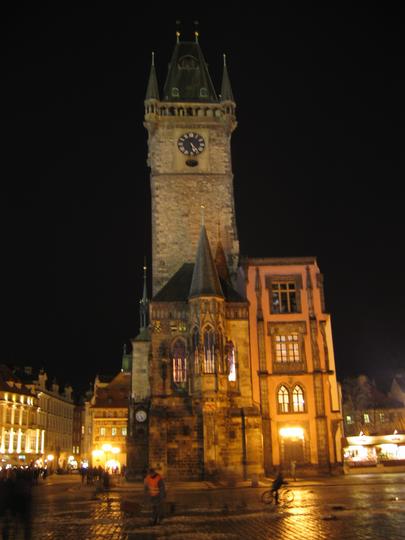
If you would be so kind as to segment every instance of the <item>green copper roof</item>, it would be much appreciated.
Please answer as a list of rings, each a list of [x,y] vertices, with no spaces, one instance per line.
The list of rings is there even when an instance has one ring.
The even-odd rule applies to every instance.
[[[163,101],[200,102],[217,103],[218,99],[208,71],[208,68],[198,42],[177,42],[169,66],[167,78],[164,86],[163,97]]]
[[[234,98],[227,69],[226,61],[226,57],[227,56],[223,55],[224,61],[223,69],[223,73],[221,89],[221,101],[230,101],[235,102]]]
[[[154,62],[154,53],[152,53],[152,61],[150,73],[148,83],[145,99],[145,100],[154,99],[159,100],[159,92],[156,72]]]
[[[215,296],[224,297],[220,282],[217,269],[211,251],[205,227],[202,224],[201,229],[196,258],[191,284],[189,296],[190,298],[198,296]]]

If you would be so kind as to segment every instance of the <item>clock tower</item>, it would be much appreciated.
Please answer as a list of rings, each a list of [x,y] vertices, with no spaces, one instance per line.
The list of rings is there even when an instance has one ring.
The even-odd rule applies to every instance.
[[[160,95],[153,58],[145,102],[145,126],[148,132],[148,164],[151,170],[153,285],[153,295],[148,307],[150,323],[133,342],[131,438],[130,470],[136,475],[147,464],[159,470],[170,480],[193,480],[213,478],[245,478],[263,471],[261,412],[253,400],[249,340],[248,305],[246,298],[234,289],[239,254],[234,205],[230,142],[231,135],[236,126],[235,105],[225,62],[220,97],[216,93],[196,35],[195,42],[182,42],[177,39],[162,94]]]
[[[168,68],[168,72],[162,95],[159,91],[153,58],[145,102],[145,126],[148,132],[148,164],[151,170],[153,294],[157,294],[184,262],[194,262],[200,230],[201,206],[205,208],[205,227],[211,245],[216,245],[220,238],[231,278],[234,278],[239,256],[239,247],[235,217],[230,141],[232,132],[236,128],[235,106],[224,57],[224,66],[221,94],[217,96],[196,35],[195,42],[183,42],[178,39]]]

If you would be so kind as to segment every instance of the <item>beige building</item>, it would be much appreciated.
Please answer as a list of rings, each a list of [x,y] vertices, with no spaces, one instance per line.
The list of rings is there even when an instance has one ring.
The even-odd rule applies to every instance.
[[[247,283],[247,296],[249,301],[250,339],[252,370],[254,374],[254,398],[260,402],[263,421],[264,463],[267,472],[280,465],[288,469],[293,461],[300,470],[328,469],[342,462],[341,442],[343,435],[340,389],[337,384],[330,316],[325,310],[323,280],[315,258],[311,257],[272,259],[248,259],[245,263]]]
[[[87,407],[88,413],[88,426],[91,426],[91,447],[87,449],[91,465],[95,467],[100,466],[108,470],[120,470],[127,464],[127,451],[126,446],[130,385],[131,376],[129,372],[122,370],[119,374],[112,378],[97,377],[94,386],[94,394]]]
[[[38,399],[36,393],[14,376],[11,370],[2,364],[0,370],[0,424],[1,430],[0,453],[1,460],[0,469],[7,465],[28,465],[43,456],[44,450],[45,431],[38,425]]]
[[[47,460],[49,468],[55,470],[59,468],[65,469],[74,457],[73,448],[73,417],[74,405],[72,397],[72,388],[68,385],[61,394],[58,383],[54,382],[49,386],[47,383],[47,373],[40,371],[37,379],[28,384],[36,393],[38,397],[38,428],[44,433],[43,458]]]

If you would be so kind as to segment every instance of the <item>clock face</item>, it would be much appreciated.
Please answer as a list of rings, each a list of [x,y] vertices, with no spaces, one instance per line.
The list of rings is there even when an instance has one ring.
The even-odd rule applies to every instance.
[[[205,142],[202,136],[197,133],[193,132],[189,132],[182,135],[178,140],[177,144],[179,149],[183,154],[188,155],[197,155],[201,153],[205,148]]]
[[[147,413],[143,410],[138,410],[135,414],[136,420],[139,422],[143,422],[145,421],[147,417]]]

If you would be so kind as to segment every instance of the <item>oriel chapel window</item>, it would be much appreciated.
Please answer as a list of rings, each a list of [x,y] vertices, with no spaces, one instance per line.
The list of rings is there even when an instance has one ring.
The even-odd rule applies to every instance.
[[[236,370],[235,348],[232,342],[233,341],[228,341],[226,347],[227,366],[228,370],[228,379],[231,383],[232,382],[236,381],[236,375],[237,377]]]
[[[192,346],[194,361],[194,373],[198,374],[200,372],[199,353],[199,333],[197,329],[194,329],[192,336]]]
[[[172,364],[173,382],[177,384],[186,382],[187,378],[186,350],[184,342],[181,340],[177,340],[173,346],[172,355]]]
[[[215,335],[213,330],[209,327],[207,327],[204,332],[204,373],[215,373]]]

